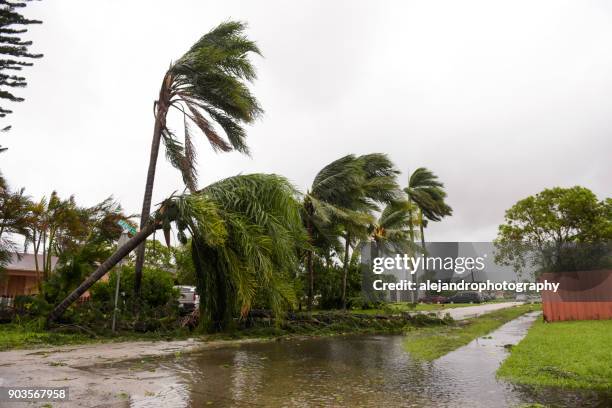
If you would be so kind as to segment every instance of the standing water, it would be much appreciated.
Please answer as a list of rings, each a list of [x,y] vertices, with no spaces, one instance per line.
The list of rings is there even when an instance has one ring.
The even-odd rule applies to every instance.
[[[314,406],[385,407],[512,407],[535,402],[557,406],[610,406],[610,396],[563,391],[545,392],[514,386],[495,379],[495,372],[507,354],[504,345],[518,343],[538,315],[532,313],[509,322],[485,338],[480,338],[432,362],[424,362],[413,359],[403,348],[404,336],[346,336],[314,339],[245,344],[240,347],[209,350],[173,359],[156,360],[151,367],[139,367],[139,376],[146,385],[148,372],[157,385],[155,396],[131,401],[132,407],[189,407],[193,406],[270,407],[310,407]],[[104,375],[116,375],[126,368],[121,365],[93,369]]]

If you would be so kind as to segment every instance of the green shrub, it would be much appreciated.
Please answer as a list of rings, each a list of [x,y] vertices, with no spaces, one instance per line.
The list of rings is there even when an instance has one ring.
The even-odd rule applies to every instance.
[[[145,267],[143,270],[143,275],[140,300],[142,304],[153,308],[162,306],[177,301],[179,296],[179,290],[174,288],[174,278],[172,274],[166,271],[160,269]],[[114,297],[117,278],[117,271],[111,271],[108,281],[96,283],[90,291],[92,295],[92,300],[98,302],[110,302]],[[120,295],[124,302],[130,304],[133,302],[134,288],[134,268],[131,266],[126,266],[121,268]]]

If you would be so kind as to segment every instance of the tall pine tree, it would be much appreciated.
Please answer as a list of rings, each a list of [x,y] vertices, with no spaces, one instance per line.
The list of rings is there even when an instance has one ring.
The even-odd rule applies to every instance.
[[[21,37],[28,31],[27,27],[32,24],[41,24],[41,21],[26,18],[21,13],[31,0],[10,1],[0,0],[0,100],[3,106],[5,101],[14,102],[21,102],[25,99],[12,93],[14,88],[24,88],[27,84],[26,78],[21,75],[22,69],[33,65],[32,59],[40,58],[44,55],[31,53],[29,49],[33,42],[25,40]],[[13,111],[0,105],[0,118],[7,116]],[[2,131],[8,130],[11,126],[5,126]],[[7,149],[0,147],[0,152]]]

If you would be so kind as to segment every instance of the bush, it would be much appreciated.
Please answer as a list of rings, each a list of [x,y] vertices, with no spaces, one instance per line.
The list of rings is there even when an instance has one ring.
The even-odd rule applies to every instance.
[[[329,267],[325,266],[321,262],[315,261],[315,293],[319,293],[321,296],[319,303],[319,307],[326,310],[333,309],[339,309],[343,307],[342,296],[342,289],[344,270],[341,265],[334,264]],[[351,307],[351,299],[359,295],[361,290],[361,274],[358,265],[350,265],[348,270],[347,279],[347,307]],[[304,279],[309,279],[306,275]]]
[[[120,289],[117,322],[119,329],[135,330],[141,332],[175,330],[178,326],[179,315],[178,304],[179,291],[173,287],[174,278],[169,272],[155,268],[145,267],[143,271],[143,278],[141,288],[141,296],[136,307],[136,300],[134,296],[134,267],[125,265],[121,270]],[[62,321],[89,327],[96,332],[100,332],[110,329],[114,307],[114,297],[118,274],[116,270],[111,272],[107,281],[99,281],[90,288],[91,300],[82,304],[77,304],[67,310]],[[139,311],[136,315],[132,312]]]
[[[172,274],[166,271],[160,269],[145,267],[143,270],[140,301],[142,305],[155,308],[169,304],[177,301],[179,296],[179,290],[174,288],[174,278]],[[104,282],[101,281],[95,284],[90,291],[92,296],[92,301],[103,302],[110,302],[114,297],[117,279],[117,275],[116,271],[111,271],[108,281]],[[132,304],[134,300],[134,268],[131,266],[124,266],[121,271],[120,295],[125,303]]]

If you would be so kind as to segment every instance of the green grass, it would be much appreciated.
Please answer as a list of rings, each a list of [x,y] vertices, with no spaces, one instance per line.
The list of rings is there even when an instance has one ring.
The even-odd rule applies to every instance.
[[[527,385],[600,390],[612,390],[612,319],[604,321],[581,321],[546,323],[539,321],[534,324],[524,339],[512,349],[511,354],[504,362],[498,371],[498,375],[513,382]]]
[[[355,309],[351,310],[351,313],[357,314],[380,315],[398,313],[404,312],[435,311],[462,307],[477,306],[477,304],[471,304],[467,303],[463,304],[425,304],[421,303],[414,305],[408,302],[401,302],[397,303],[389,303],[384,308],[368,309]]]
[[[217,340],[232,340],[250,338],[259,338],[264,339],[289,336],[329,336],[343,334],[403,333],[407,325],[415,324],[428,324],[439,323],[442,319],[430,318],[426,321],[422,319],[418,321],[390,315],[382,319],[378,317],[360,316],[348,313],[328,311],[329,312],[305,313],[299,319],[282,321],[279,327],[272,323],[259,323],[247,328],[237,328],[214,334],[204,334],[198,331],[190,332],[186,329],[173,332],[153,332],[143,333],[124,331],[116,335],[109,333],[93,335],[86,333],[71,333],[43,330],[33,322],[18,324],[6,324],[0,325],[0,351],[4,350],[24,348],[37,348],[55,346],[125,341],[138,341],[181,340],[189,337],[198,339],[202,341]]]
[[[407,332],[404,344],[405,349],[415,357],[427,361],[431,361],[440,357],[462,346],[467,344],[474,339],[485,335],[496,329],[505,323],[525,313],[539,309],[539,305],[522,305],[499,310],[474,318],[453,323],[449,325],[440,327],[430,327],[413,330]]]
[[[166,333],[162,334],[155,332],[144,333],[130,332],[123,332],[116,335],[111,334],[94,336],[87,333],[73,333],[53,331],[46,331],[29,324],[2,324],[0,327],[0,351],[12,349],[38,348],[43,347],[109,342],[147,340],[151,341],[184,339],[188,337],[188,332]]]

